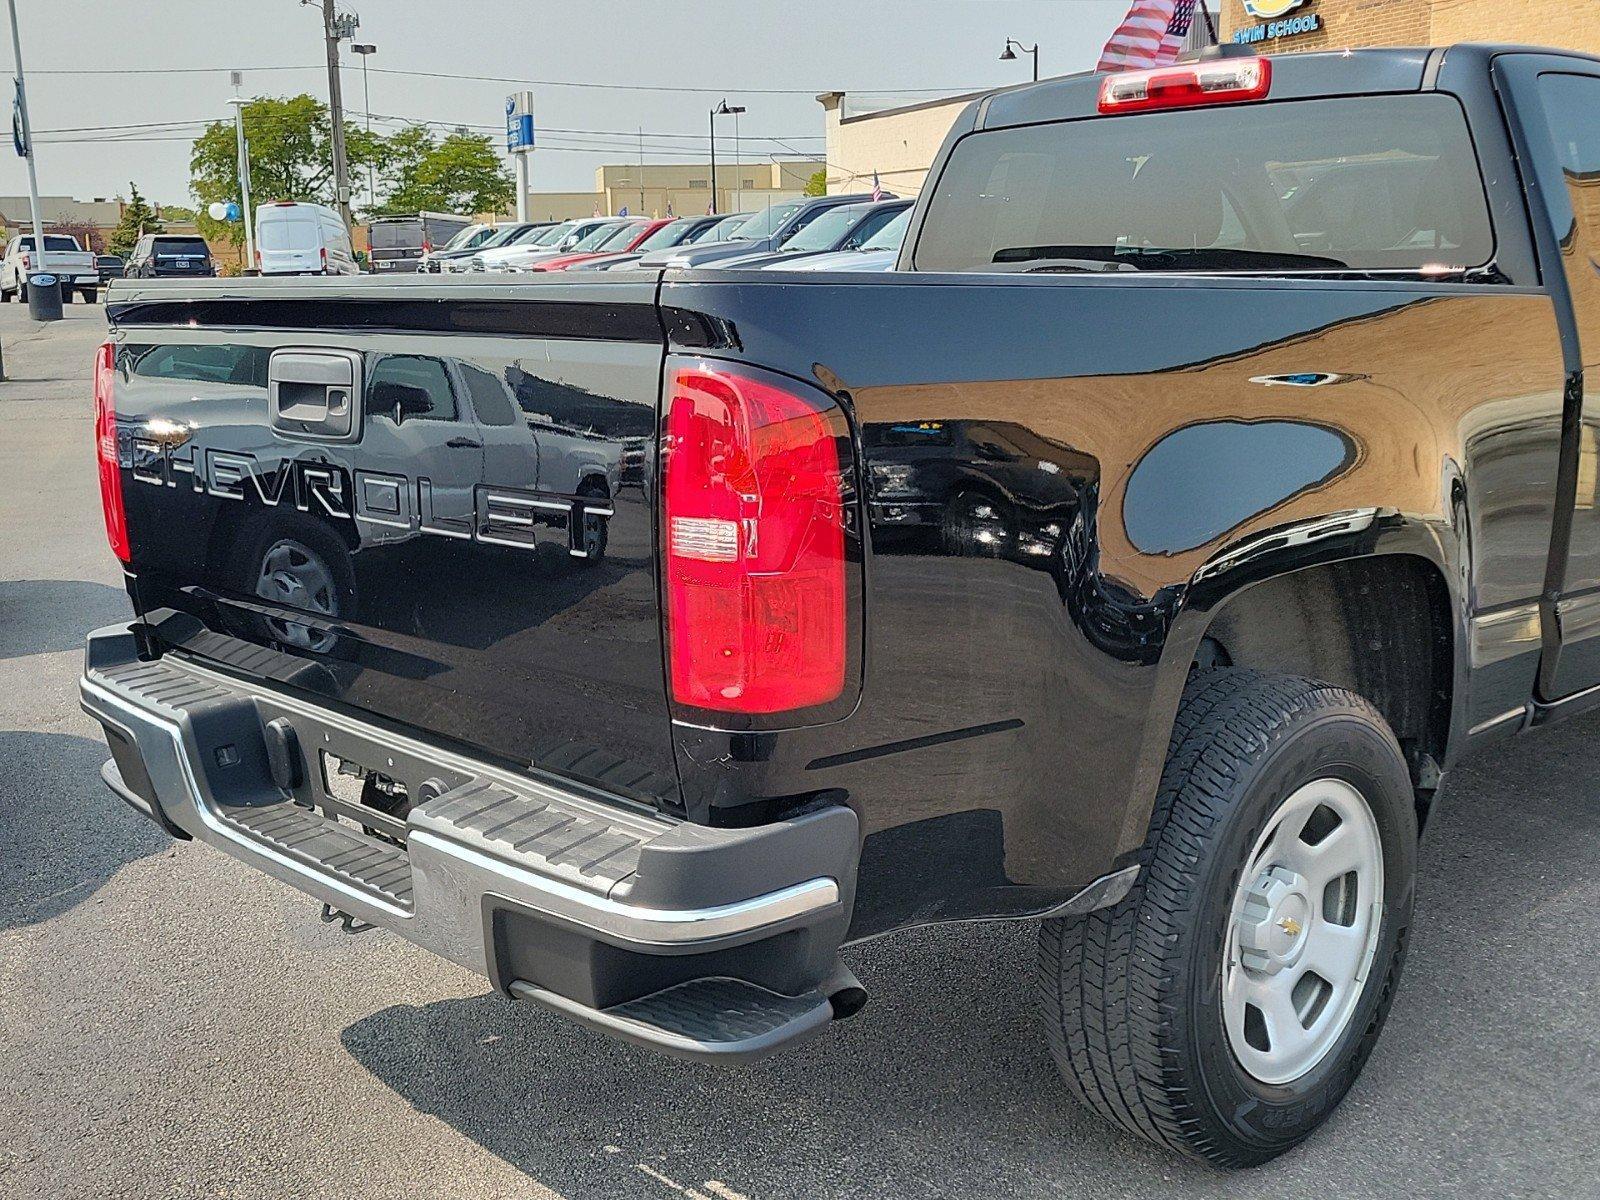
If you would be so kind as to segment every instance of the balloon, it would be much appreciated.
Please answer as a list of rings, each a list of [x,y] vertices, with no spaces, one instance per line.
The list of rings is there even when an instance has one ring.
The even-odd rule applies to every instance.
[[[225,216],[228,221],[235,221],[239,220],[241,216],[241,212],[239,204],[230,200],[225,207]]]
[[[226,219],[228,205],[222,202],[213,202],[209,206],[207,211],[211,219],[215,221],[221,221]]]

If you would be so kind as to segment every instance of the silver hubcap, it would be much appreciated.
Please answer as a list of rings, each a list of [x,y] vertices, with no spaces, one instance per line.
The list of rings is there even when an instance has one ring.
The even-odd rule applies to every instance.
[[[297,542],[286,540],[274,544],[263,557],[256,589],[258,596],[277,604],[325,615],[334,615],[336,587],[332,572],[321,558]],[[301,623],[268,619],[275,635],[290,645],[311,649],[325,649],[330,639],[327,634],[316,631]]]
[[[1383,888],[1382,843],[1374,816],[1362,793],[1344,780],[1329,778],[1307,783],[1287,798],[1268,822],[1248,857],[1232,905],[1223,969],[1222,1012],[1231,1048],[1246,1072],[1266,1084],[1286,1084],[1316,1067],[1345,1032],[1361,995],[1380,931]]]

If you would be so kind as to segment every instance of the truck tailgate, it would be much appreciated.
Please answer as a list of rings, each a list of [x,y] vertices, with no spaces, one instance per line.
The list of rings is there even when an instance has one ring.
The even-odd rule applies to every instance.
[[[407,283],[345,279],[117,285],[107,304],[117,349],[113,395],[135,604],[160,648],[316,695],[518,768],[549,772],[669,809],[678,803],[663,668],[652,506],[663,339],[651,280],[488,287],[468,279]]]

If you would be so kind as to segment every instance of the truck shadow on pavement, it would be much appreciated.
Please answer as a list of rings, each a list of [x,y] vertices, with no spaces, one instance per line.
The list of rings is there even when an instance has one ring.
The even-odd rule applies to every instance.
[[[172,846],[172,840],[147,819],[132,810],[105,787],[98,772],[109,754],[103,742],[72,735],[25,731],[0,731],[0,931],[49,921],[90,898],[124,865]]]
[[[0,660],[83,648],[86,634],[95,628],[132,617],[127,594],[119,588],[84,580],[22,580],[0,582]]]
[[[1308,1144],[1265,1167],[1230,1177],[1132,1140],[1075,1107],[1057,1079],[1037,1023],[1031,984],[1035,934],[1031,924],[950,927],[897,934],[845,953],[873,997],[864,1012],[787,1055],[736,1070],[684,1063],[609,1041],[535,1008],[490,995],[385,1009],[346,1028],[341,1039],[354,1058],[420,1111],[445,1122],[567,1200],[616,1195],[745,1197],[1146,1194],[1387,1196],[1436,1193],[1444,1180],[1474,1181],[1461,1195],[1506,1196],[1526,1186],[1530,1141],[1567,1150],[1538,1157],[1548,1195],[1585,1193],[1597,1161],[1586,1138],[1600,1111],[1587,1071],[1600,1049],[1589,989],[1570,985],[1574,970],[1594,975],[1588,944],[1600,934],[1593,863],[1600,854],[1600,786],[1592,768],[1600,718],[1588,717],[1499,749],[1458,769],[1424,846],[1413,946],[1401,994],[1373,1061],[1345,1104]],[[1435,1149],[1399,1155],[1396,1145]]]

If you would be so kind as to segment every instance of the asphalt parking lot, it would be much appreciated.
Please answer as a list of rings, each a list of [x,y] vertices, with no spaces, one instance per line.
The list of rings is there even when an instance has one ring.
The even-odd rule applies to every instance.
[[[1600,1195],[1600,958],[1600,782],[1595,773],[1600,717],[1582,718],[1462,766],[1426,843],[1407,981],[1374,1059],[1343,1109],[1309,1144],[1262,1170],[1231,1176],[1154,1151],[1077,1110],[1056,1083],[1031,999],[1032,925],[966,926],[891,936],[848,954],[873,999],[862,1014],[795,1053],[732,1071],[664,1060],[491,995],[482,981],[380,932],[351,937],[319,921],[316,903],[197,844],[174,845],[103,789],[97,774],[105,749],[75,700],[83,632],[123,617],[127,607],[101,525],[90,432],[90,357],[105,328],[101,308],[72,305],[59,325],[35,327],[19,304],[0,305],[7,382],[0,383],[0,1131],[0,1197],[513,1197],[795,1200],[838,1197],[1563,1197]]]

